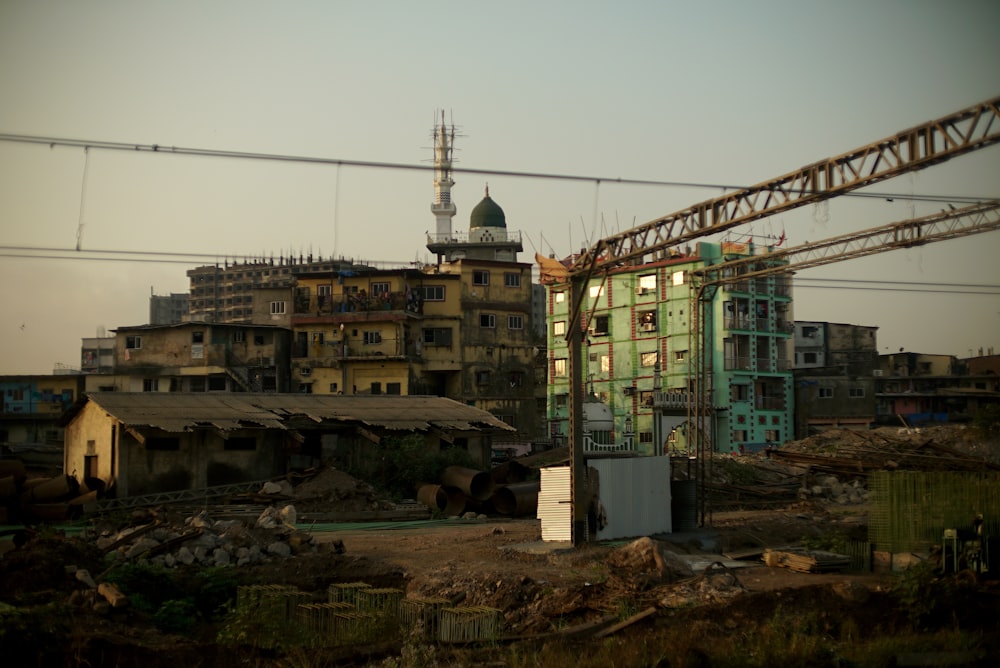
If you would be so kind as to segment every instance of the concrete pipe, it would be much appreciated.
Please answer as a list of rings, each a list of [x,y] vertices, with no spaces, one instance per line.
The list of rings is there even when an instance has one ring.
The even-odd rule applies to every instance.
[[[434,484],[423,484],[417,490],[417,501],[434,511],[438,511],[447,516],[459,515],[465,510],[466,496],[462,491],[454,487],[450,488]]]
[[[491,497],[493,489],[493,482],[489,473],[459,466],[448,466],[441,475],[441,483],[445,486],[456,487],[473,499],[480,501],[486,501]]]
[[[492,503],[497,512],[504,515],[517,516],[524,516],[536,514],[540,487],[540,481],[529,481],[502,486],[496,489],[492,498]]]

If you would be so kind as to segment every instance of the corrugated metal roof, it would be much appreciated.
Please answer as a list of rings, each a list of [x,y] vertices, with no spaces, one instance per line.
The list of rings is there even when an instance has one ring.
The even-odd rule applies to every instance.
[[[488,412],[444,397],[380,395],[332,395],[225,393],[140,393],[92,392],[87,397],[126,425],[155,427],[172,432],[188,431],[200,427],[213,427],[226,431],[251,426],[276,429],[290,429],[289,420],[303,418],[319,423],[326,422],[352,423],[394,431],[426,431],[434,428],[450,431],[502,430],[510,432],[514,429]]]

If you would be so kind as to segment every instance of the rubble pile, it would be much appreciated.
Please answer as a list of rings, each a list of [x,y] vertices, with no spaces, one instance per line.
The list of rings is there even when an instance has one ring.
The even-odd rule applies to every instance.
[[[213,520],[207,510],[188,517],[181,523],[173,523],[157,518],[150,522],[118,530],[104,529],[88,529],[80,537],[93,541],[109,561],[146,559],[151,563],[169,568],[184,566],[242,566],[319,551],[319,546],[311,535],[295,528],[297,513],[294,505],[279,507],[268,507],[257,518],[252,527],[239,520]],[[343,552],[342,542],[336,541],[329,546],[336,552]]]

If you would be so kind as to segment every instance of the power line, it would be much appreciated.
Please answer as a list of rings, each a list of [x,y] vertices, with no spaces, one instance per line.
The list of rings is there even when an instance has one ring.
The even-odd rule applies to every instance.
[[[115,151],[156,153],[187,156],[269,161],[382,169],[420,171],[435,171],[435,166],[400,163],[252,152],[230,151],[184,147],[51,137],[0,133],[0,141],[76,148]],[[468,168],[453,166],[452,171],[458,173],[531,179],[571,181],[593,183],[598,186],[602,183],[628,185],[720,190],[745,190],[750,186],[733,184],[673,181],[592,176],[490,169]],[[840,197],[850,197],[943,203],[976,203],[997,198],[954,195],[924,195],[893,193],[860,192],[841,193]],[[804,191],[789,190],[784,193],[799,194]]]

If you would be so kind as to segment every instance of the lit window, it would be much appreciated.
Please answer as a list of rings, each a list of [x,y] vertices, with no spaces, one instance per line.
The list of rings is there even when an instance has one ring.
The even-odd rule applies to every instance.
[[[553,323],[553,335],[556,336],[564,335],[566,330],[566,325],[565,321],[557,321]]]
[[[565,301],[565,292],[561,291],[559,292],[554,293],[554,301],[557,303],[561,303]]]
[[[566,377],[568,372],[567,369],[567,364],[568,360],[565,358],[561,358],[557,359],[554,359],[554,376],[559,377]]]
[[[653,352],[644,352],[640,354],[640,365],[643,367],[650,367],[655,366],[658,360],[658,355],[655,351]]]

